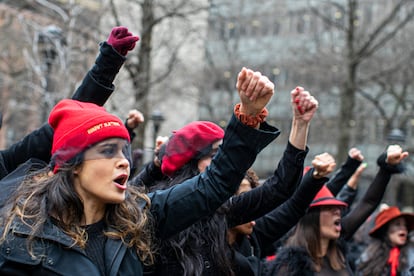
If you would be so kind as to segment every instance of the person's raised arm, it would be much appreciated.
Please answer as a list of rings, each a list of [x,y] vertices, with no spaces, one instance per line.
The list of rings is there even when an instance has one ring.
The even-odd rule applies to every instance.
[[[113,82],[120,69],[125,62],[128,51],[133,50],[139,37],[133,35],[125,26],[119,26],[113,28],[106,41],[100,44],[100,52],[96,59],[95,63],[85,76],[82,82],[73,95],[72,99],[86,102],[90,102],[103,106],[113,92],[115,87]]]
[[[340,192],[349,179],[357,169],[364,159],[362,152],[357,148],[351,148],[348,153],[347,159],[340,168],[326,184],[328,188],[332,193],[335,196]]]
[[[342,220],[342,224],[343,228],[342,235],[345,240],[350,239],[355,232],[362,224],[374,211],[380,203],[382,199],[392,174],[403,172],[404,168],[401,162],[409,156],[408,152],[402,150],[402,148],[398,145],[390,145],[387,149],[386,153],[381,154],[378,159],[377,162],[380,168],[376,176],[363,197],[358,203],[356,207],[347,214]]]
[[[166,238],[184,229],[201,218],[211,214],[235,193],[247,170],[251,167],[260,151],[279,135],[279,130],[266,123],[263,116],[257,117],[259,115],[263,115],[263,111],[274,93],[274,85],[267,77],[244,67],[238,76],[237,87],[240,98],[239,111],[245,112],[241,118],[234,113],[227,126],[222,143],[210,163],[202,173],[170,188],[149,193],[151,200],[151,211],[157,219],[157,228],[159,237]]]
[[[275,248],[271,244],[275,242],[287,233],[305,214],[310,204],[318,192],[328,179],[327,177],[335,168],[336,164],[333,156],[327,153],[323,153],[316,156],[312,161],[312,165],[319,168],[318,176],[314,176],[313,173],[314,169],[310,169],[305,175],[297,190],[294,193],[286,202],[264,216],[256,220],[255,233],[264,254],[273,253]]]
[[[318,102],[310,93],[301,87],[298,87],[291,91],[292,118],[292,126],[290,138],[285,150],[272,176],[266,179],[261,186],[249,192],[239,196],[232,197],[229,204],[228,221],[233,224],[241,224],[255,219],[262,216],[275,208],[284,202],[294,193],[300,182],[303,172],[303,167],[305,158],[308,151],[306,144],[307,140],[309,124],[318,107]]]
[[[293,116],[292,121],[291,129],[289,137],[289,142],[295,147],[299,149],[305,150],[306,149],[308,134],[310,123],[315,113],[318,108],[318,101],[307,91],[305,91],[303,87],[298,87],[291,91],[291,100]]]
[[[345,186],[343,187],[336,197],[338,198],[336,199],[346,202],[348,205],[348,209],[353,203],[357,195],[358,182],[362,173],[365,169],[367,165],[366,163],[362,163],[352,175],[349,179]]]

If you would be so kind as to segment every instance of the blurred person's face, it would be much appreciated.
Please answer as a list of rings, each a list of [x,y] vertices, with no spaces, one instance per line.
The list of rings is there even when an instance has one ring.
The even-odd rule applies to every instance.
[[[206,168],[206,167],[210,165],[213,158],[217,152],[217,151],[219,147],[222,143],[222,140],[219,140],[212,144],[212,150],[210,154],[202,158],[198,161],[198,169],[200,173],[204,172]]]
[[[330,240],[334,240],[339,238],[341,231],[341,208],[338,206],[323,206],[321,207],[320,216],[320,234],[321,238]]]
[[[119,138],[111,138],[98,143],[85,151],[84,156],[84,160],[78,169],[75,170],[75,179],[74,184],[76,192],[80,197],[84,205],[91,204],[100,208],[105,208],[105,205],[109,203],[113,204],[120,203],[125,200],[125,196],[127,187],[127,182],[130,172],[130,165],[127,157],[127,153],[126,149],[129,145],[127,141]]]
[[[408,233],[406,221],[403,217],[399,217],[399,218],[394,219],[389,222],[387,233],[388,238],[391,243],[392,246],[402,246],[406,244],[408,236]]]

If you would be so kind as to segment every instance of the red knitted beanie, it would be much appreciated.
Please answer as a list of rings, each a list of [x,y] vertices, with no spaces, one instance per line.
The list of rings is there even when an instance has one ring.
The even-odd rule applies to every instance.
[[[128,132],[122,121],[118,117],[107,112],[103,107],[90,103],[82,102],[74,100],[66,99],[59,102],[52,110],[49,117],[49,123],[54,130],[52,150],[52,159],[55,163],[54,171],[56,172],[59,166],[74,157],[79,153],[83,151],[88,147],[99,142],[109,138],[121,138],[130,141],[130,137]]]
[[[206,148],[210,145],[219,140],[223,139],[224,135],[224,130],[219,126],[211,122],[205,121],[195,121],[174,132],[167,143],[165,151],[162,160],[161,171],[166,175],[171,176],[193,158],[194,158]]]

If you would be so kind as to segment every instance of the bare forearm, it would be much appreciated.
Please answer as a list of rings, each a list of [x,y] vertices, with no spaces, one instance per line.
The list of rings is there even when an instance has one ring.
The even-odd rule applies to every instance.
[[[309,129],[309,122],[300,121],[293,118],[292,123],[289,139],[289,142],[295,147],[299,149],[305,150],[306,149],[308,133]]]

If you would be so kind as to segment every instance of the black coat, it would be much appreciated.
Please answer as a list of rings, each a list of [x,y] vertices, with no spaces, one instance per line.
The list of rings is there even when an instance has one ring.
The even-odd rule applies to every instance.
[[[150,212],[156,223],[156,237],[162,240],[168,238],[189,226],[200,218],[211,214],[236,191],[244,176],[244,172],[253,164],[258,153],[280,133],[276,129],[265,124],[265,128],[258,130],[243,125],[233,116],[228,125],[223,142],[209,167],[201,174],[169,189],[150,193],[151,205]],[[81,275],[99,275],[98,270],[82,250],[72,246],[73,241],[52,224],[46,224],[44,230],[38,238],[36,245],[37,252],[41,252],[42,257],[33,260],[26,251],[25,243],[29,230],[21,222],[16,222],[9,233],[5,243],[0,245],[0,275],[17,275],[21,274],[44,275],[50,274]],[[105,254],[107,275],[143,275],[142,264],[133,250],[127,248],[121,241],[108,239],[105,245]]]

